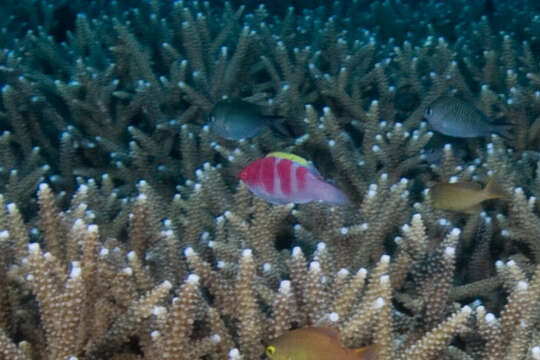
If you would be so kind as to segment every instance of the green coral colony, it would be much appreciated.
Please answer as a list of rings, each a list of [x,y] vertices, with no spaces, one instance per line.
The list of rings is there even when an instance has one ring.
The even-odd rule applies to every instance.
[[[223,360],[301,359],[438,360],[540,360],[540,6],[538,1],[456,0],[245,1],[7,0],[0,4],[0,360],[114,359]]]

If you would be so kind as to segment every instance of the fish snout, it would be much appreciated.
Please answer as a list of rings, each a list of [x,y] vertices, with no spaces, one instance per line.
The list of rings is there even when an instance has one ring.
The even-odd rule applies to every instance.
[[[237,176],[241,181],[246,182],[247,182],[248,177],[248,173],[246,169],[244,169],[240,171]]]

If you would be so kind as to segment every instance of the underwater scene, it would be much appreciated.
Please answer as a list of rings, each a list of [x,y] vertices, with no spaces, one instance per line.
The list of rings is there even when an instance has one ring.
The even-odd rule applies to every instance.
[[[215,0],[1,0],[0,11],[0,360],[540,360],[540,1],[534,0],[318,0]]]

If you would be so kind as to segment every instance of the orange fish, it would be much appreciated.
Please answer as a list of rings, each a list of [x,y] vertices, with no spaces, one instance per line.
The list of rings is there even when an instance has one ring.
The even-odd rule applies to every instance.
[[[272,360],[376,360],[376,353],[375,346],[366,347],[355,349],[350,349],[345,347],[338,337],[338,332],[332,328],[320,327],[307,327],[289,331],[285,333],[273,341],[266,349],[266,356]]]

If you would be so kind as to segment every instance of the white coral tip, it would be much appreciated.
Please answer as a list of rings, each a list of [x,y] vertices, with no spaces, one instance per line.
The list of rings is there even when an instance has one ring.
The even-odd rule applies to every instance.
[[[321,267],[319,262],[315,261],[313,261],[310,263],[309,270],[311,272],[319,273],[321,271]]]
[[[364,268],[360,268],[357,273],[359,276],[366,277],[367,275],[367,270]]]
[[[221,336],[219,334],[215,334],[210,337],[210,341],[214,344],[217,344],[221,342]]]
[[[379,309],[383,307],[385,305],[385,301],[382,297],[378,297],[375,301],[373,305],[375,309]]]
[[[44,191],[48,189],[49,189],[49,187],[47,183],[40,183],[38,187],[39,191]]]
[[[264,263],[263,266],[263,272],[268,272],[272,270],[272,264],[270,263]]]
[[[284,280],[280,282],[279,292],[282,293],[290,293],[291,289],[291,282],[288,280]]]
[[[536,346],[531,349],[531,353],[534,360],[540,360],[540,346]]]
[[[152,309],[152,314],[155,316],[159,316],[165,314],[167,311],[165,307],[163,306],[154,306]]]
[[[492,313],[487,313],[484,318],[486,323],[489,324],[493,324],[496,320],[495,315]]]
[[[186,282],[187,283],[191,285],[198,285],[199,283],[200,277],[198,275],[194,274],[191,274],[187,277]]]
[[[28,251],[33,254],[37,254],[41,251],[39,243],[32,243],[28,245]]]
[[[456,237],[460,236],[461,232],[462,231],[458,228],[453,228],[450,233],[452,236]]]
[[[72,268],[70,273],[70,277],[73,278],[79,278],[81,274],[81,272],[80,263],[75,261],[73,262],[72,263]]]
[[[329,314],[329,320],[334,323],[336,323],[339,319],[339,314],[338,314],[334,312],[333,312]]]
[[[449,258],[453,258],[455,255],[455,251],[456,251],[455,247],[449,246],[444,249],[444,255]]]
[[[348,272],[350,271],[344,268],[342,268],[337,272],[337,276],[341,278],[344,278],[348,276],[350,272]]]
[[[528,289],[528,283],[525,281],[519,281],[516,286],[517,290],[522,291],[524,291]]]
[[[190,257],[195,255],[195,252],[192,247],[186,247],[184,250],[184,254],[186,257]]]
[[[230,360],[237,360],[241,359],[241,356],[239,350],[236,348],[234,348],[230,350],[228,354]]]

